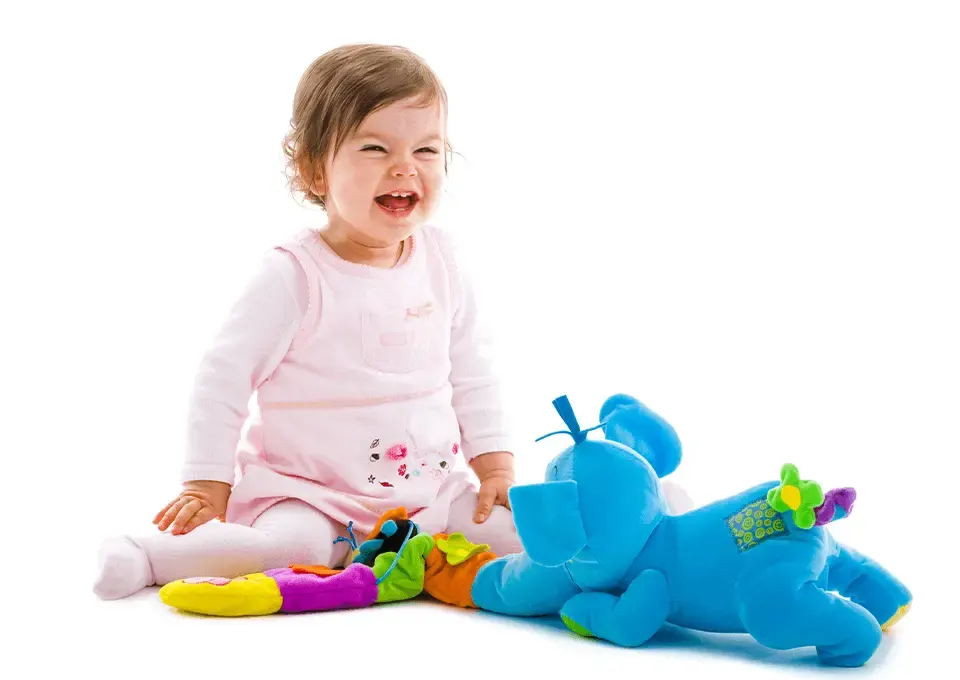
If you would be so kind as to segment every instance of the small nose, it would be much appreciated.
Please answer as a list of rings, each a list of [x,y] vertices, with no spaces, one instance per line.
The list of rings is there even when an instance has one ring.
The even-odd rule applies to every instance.
[[[417,175],[417,171],[413,164],[407,161],[401,161],[396,164],[392,170],[392,175],[396,177],[414,177]]]

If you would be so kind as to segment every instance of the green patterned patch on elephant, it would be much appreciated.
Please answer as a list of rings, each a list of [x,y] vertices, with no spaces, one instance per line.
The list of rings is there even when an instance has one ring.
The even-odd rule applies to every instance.
[[[727,526],[737,543],[740,552],[744,552],[756,546],[769,539],[788,535],[789,531],[784,522],[782,515],[771,507],[766,500],[760,499],[749,504],[726,519]]]

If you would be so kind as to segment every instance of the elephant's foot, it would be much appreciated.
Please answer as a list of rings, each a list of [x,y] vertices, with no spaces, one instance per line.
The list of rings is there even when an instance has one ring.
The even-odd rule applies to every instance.
[[[561,614],[561,618],[563,622],[569,630],[583,637],[594,637],[593,633],[570,618],[565,614]]]
[[[659,630],[666,620],[669,612],[670,601],[665,578],[662,573],[654,570],[645,570],[636,577],[621,596],[598,592],[580,593],[568,600],[561,610],[561,617],[568,628],[580,635],[599,637],[621,646],[634,647],[644,644]]]
[[[912,601],[912,594],[904,585],[889,572],[873,560],[845,546],[840,546],[839,555],[829,564],[828,589],[836,591],[868,610],[880,624],[883,631],[887,631],[908,612]]]
[[[893,616],[881,625],[881,629],[883,632],[887,632],[907,614],[912,606],[912,602],[901,606]]]
[[[872,614],[859,604],[825,591],[812,582],[799,586],[784,584],[782,571],[772,568],[766,575],[755,575],[750,584],[741,584],[740,591],[741,602],[740,607],[741,620],[749,633],[760,643],[773,649],[784,650],[814,645],[821,661],[827,665],[847,667],[861,667],[871,658],[881,642],[882,632],[879,624]]]

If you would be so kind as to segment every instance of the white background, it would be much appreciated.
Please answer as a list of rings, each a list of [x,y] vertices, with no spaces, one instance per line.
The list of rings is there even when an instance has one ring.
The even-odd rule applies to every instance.
[[[262,251],[304,226],[322,224],[322,212],[298,205],[285,186],[280,151],[296,82],[313,57],[343,42],[403,43],[429,60],[449,90],[451,138],[458,151],[440,223],[465,240],[498,335],[509,401],[527,441],[559,426],[550,400],[567,393],[586,427],[609,392],[630,391],[665,416],[681,434],[686,456],[675,478],[701,504],[773,477],[787,460],[826,486],[856,485],[860,496],[853,516],[835,525],[835,534],[888,566],[915,591],[915,605],[864,672],[899,678],[950,653],[945,628],[956,623],[956,589],[948,557],[956,531],[958,425],[958,191],[960,184],[957,11],[951,2],[665,3],[576,3],[332,3],[304,3],[9,3],[0,21],[2,88],[2,243],[4,474],[3,604],[8,625],[6,662],[29,678],[40,670],[99,670],[103,677],[238,676],[293,672],[312,677],[373,672],[403,658],[394,678],[434,673],[644,678],[689,671],[718,677],[817,674],[811,650],[776,655],[741,637],[671,636],[642,650],[618,650],[524,621],[495,620],[419,603],[326,615],[229,621],[182,617],[166,609],[151,590],[126,601],[101,603],[90,593],[98,541],[111,533],[151,531],[151,515],[176,492],[184,412],[194,367]],[[535,481],[563,441],[552,439],[517,451],[520,480]]]

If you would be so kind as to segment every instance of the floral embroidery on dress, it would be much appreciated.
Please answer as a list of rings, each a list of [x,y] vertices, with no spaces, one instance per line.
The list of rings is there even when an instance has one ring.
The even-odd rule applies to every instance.
[[[408,452],[407,447],[401,444],[397,444],[389,448],[386,454],[388,458],[395,461],[404,459],[407,455]]]

